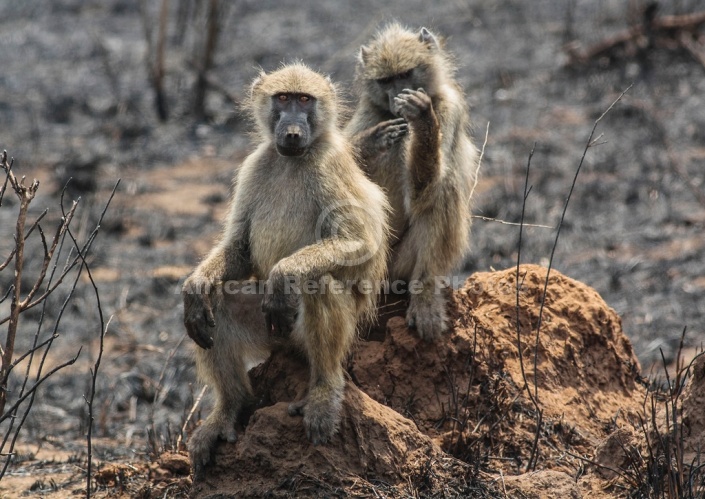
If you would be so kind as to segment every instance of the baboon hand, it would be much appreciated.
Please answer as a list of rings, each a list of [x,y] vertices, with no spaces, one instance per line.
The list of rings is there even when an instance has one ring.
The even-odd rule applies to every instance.
[[[408,132],[408,125],[405,119],[401,118],[394,119],[382,122],[372,127],[365,132],[362,141],[361,148],[369,153],[364,156],[388,151],[396,144],[404,139]]]
[[[436,121],[431,99],[422,87],[416,90],[405,89],[397,96],[394,99],[396,114],[402,117],[409,122],[414,123],[425,122],[429,119]]]
[[[262,310],[265,316],[265,321],[267,332],[276,336],[287,337],[292,331],[298,315],[299,297],[295,290],[291,287],[283,283],[286,278],[282,276],[278,276],[272,273],[265,286],[265,292],[262,304]]]
[[[187,279],[182,289],[182,295],[184,302],[184,324],[190,338],[200,347],[204,349],[210,349],[214,344],[211,330],[216,326],[213,310],[212,296],[215,292],[216,284],[213,280],[201,275],[195,274]]]
[[[404,138],[408,133],[408,124],[405,119],[401,118],[385,121],[380,123],[373,128],[373,139],[378,150],[381,151],[385,151],[389,150],[397,143],[404,139]]]

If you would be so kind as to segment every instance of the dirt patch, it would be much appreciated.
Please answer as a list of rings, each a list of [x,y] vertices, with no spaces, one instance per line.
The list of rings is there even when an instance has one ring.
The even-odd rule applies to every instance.
[[[152,463],[141,460],[123,460],[119,462],[97,461],[94,469],[92,498],[133,499],[184,498],[188,496],[192,483],[189,474],[189,460],[185,454],[165,453]],[[0,483],[0,495],[4,498],[27,497],[41,497],[49,499],[62,499],[73,496],[78,497],[85,496],[85,464],[78,455],[63,451],[50,445],[48,449],[41,449],[35,453],[25,449],[29,453],[19,456],[23,461]],[[80,448],[81,442],[64,442],[65,445],[75,444],[75,448]],[[99,442],[106,445],[111,442]]]

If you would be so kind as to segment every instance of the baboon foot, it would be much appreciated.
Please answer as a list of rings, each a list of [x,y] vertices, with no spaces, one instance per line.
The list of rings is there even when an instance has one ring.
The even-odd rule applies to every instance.
[[[422,295],[411,295],[410,302],[406,317],[407,324],[410,329],[415,329],[420,338],[430,342],[438,340],[447,329],[447,323],[446,305],[445,300],[433,296],[429,297]]]
[[[311,443],[315,446],[327,443],[337,431],[340,420],[340,413],[342,402],[342,394],[340,395],[335,395],[331,398],[306,397],[302,400],[291,403],[288,408],[288,412],[290,416],[303,415],[303,421],[307,437]]]
[[[193,472],[196,477],[202,477],[205,472],[205,468],[212,463],[215,449],[218,440],[224,440],[230,442],[234,442],[238,439],[234,426],[235,422],[235,418],[229,418],[217,420],[208,418],[202,425],[195,430],[190,439],[188,445],[189,454],[191,461]]]

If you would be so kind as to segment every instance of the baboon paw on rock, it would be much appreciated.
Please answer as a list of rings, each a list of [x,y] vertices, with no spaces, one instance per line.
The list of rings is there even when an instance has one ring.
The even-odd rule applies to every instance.
[[[226,441],[232,443],[237,440],[237,434],[235,430],[235,418],[231,417],[221,418],[210,418],[203,423],[196,429],[190,438],[188,444],[188,448],[195,476],[200,476],[204,473],[205,467],[212,463],[216,444],[220,440]]]
[[[446,302],[442,297],[417,295],[412,295],[407,309],[406,320],[408,327],[416,332],[420,338],[429,342],[440,340],[442,336],[447,330],[447,321]]]

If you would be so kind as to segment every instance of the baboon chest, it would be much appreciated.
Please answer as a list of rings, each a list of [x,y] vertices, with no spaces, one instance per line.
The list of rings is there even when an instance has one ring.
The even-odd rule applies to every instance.
[[[409,216],[407,210],[407,205],[408,191],[407,187],[408,181],[408,173],[403,154],[401,150],[395,158],[390,154],[386,161],[381,162],[381,166],[377,170],[372,177],[372,180],[384,190],[387,196],[391,209],[389,220],[393,244],[395,239],[400,237],[405,232],[407,225]]]
[[[303,186],[294,184],[288,184],[287,189],[271,190],[264,188],[262,192],[269,192],[273,194],[255,204],[252,216],[250,228],[250,244],[253,263],[255,268],[262,276],[266,277],[274,265],[280,260],[289,256],[305,246],[315,243],[317,239],[316,230],[319,214],[319,209],[311,196]]]

